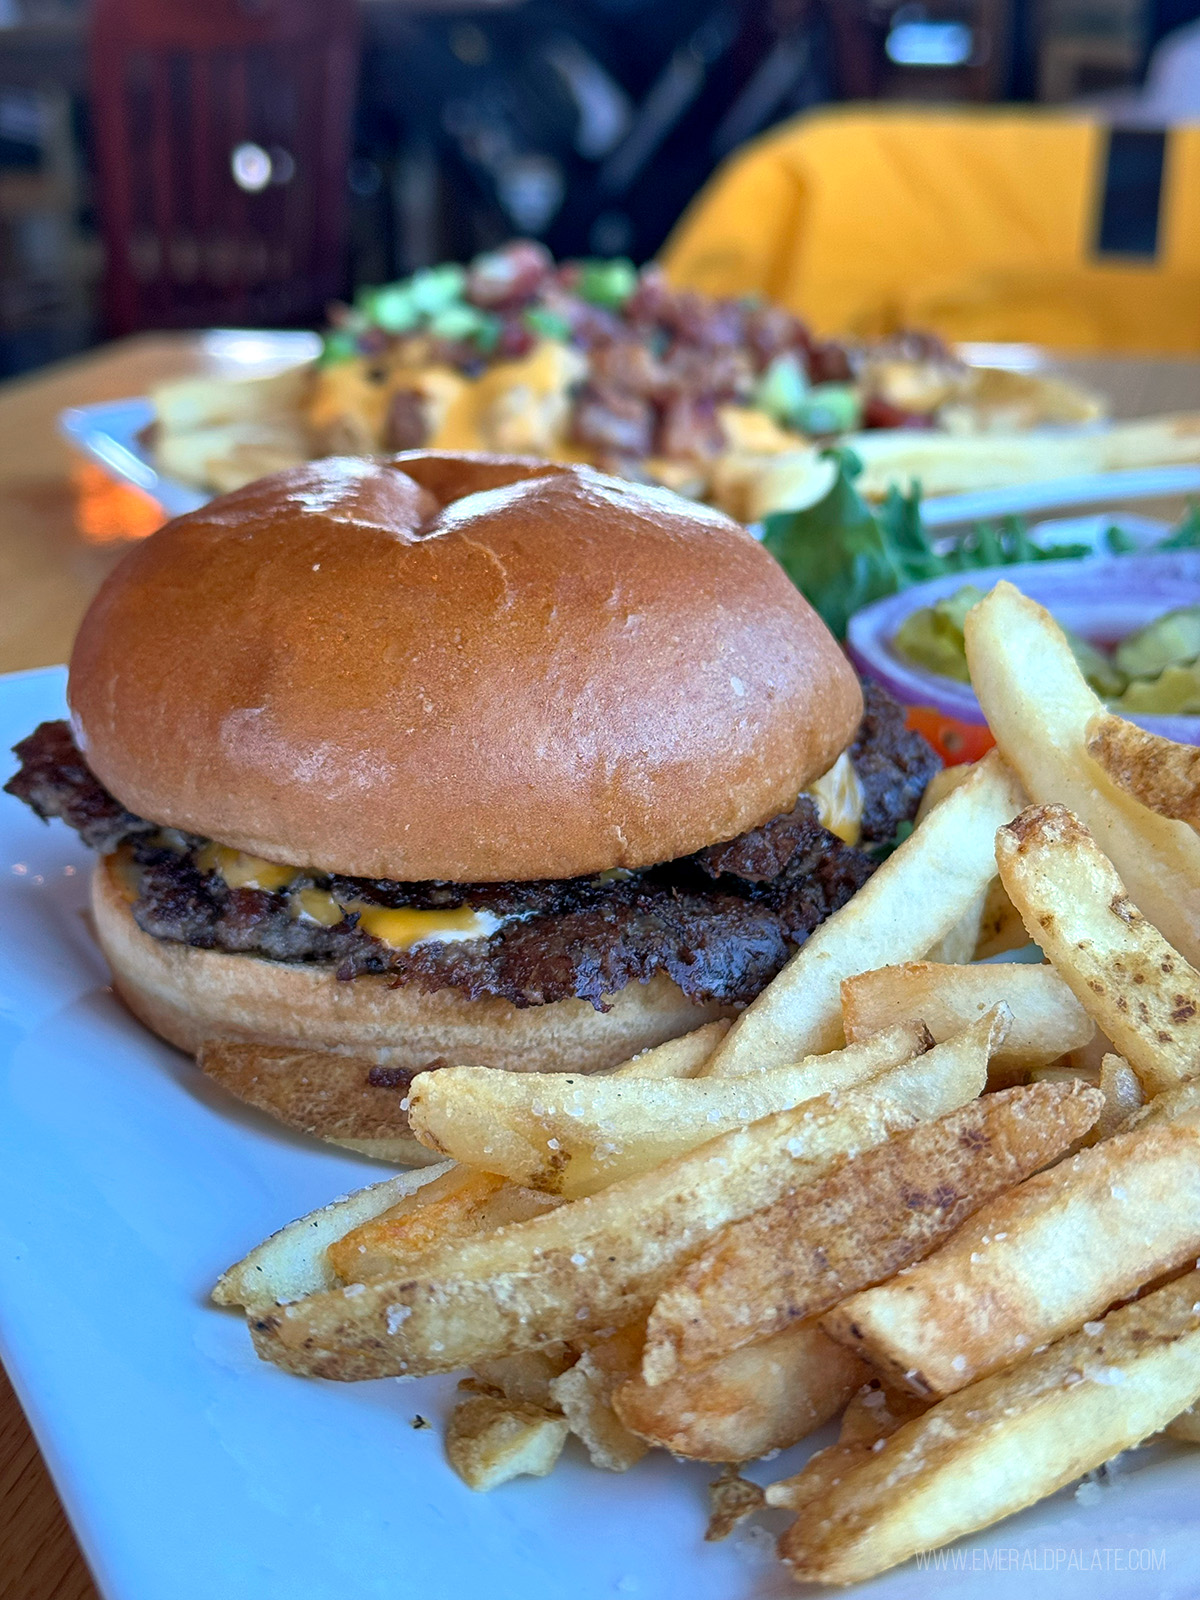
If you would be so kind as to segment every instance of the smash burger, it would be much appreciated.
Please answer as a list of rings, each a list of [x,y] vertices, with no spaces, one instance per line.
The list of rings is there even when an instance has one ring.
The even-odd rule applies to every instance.
[[[353,1054],[365,1094],[380,1098],[383,1131],[404,1135],[403,1092],[413,1073],[453,1062],[517,1070],[598,1070],[749,1003],[815,927],[866,882],[876,847],[912,816],[937,760],[880,692],[862,689],[831,635],[770,556],[736,523],[708,508],[582,468],[520,459],[414,452],[383,460],[336,458],[283,471],[172,522],[125,557],[88,611],[74,648],[68,689],[71,723],[45,723],[16,748],[23,765],[7,787],[45,818],[62,818],[99,854],[92,887],[95,926],[120,996],[152,1030],[190,1053],[217,1039]],[[345,1125],[325,1124],[306,1055],[312,1131],[342,1137]]]

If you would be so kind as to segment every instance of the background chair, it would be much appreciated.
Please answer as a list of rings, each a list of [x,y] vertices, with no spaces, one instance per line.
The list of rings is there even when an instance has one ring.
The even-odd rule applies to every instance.
[[[671,281],[716,294],[764,293],[807,317],[822,334],[878,335],[904,328],[930,328],[953,340],[1034,342],[1062,350],[1194,353],[1200,350],[1200,127],[1110,129],[1091,115],[1010,110],[943,111],[852,107],[795,119],[737,154],[710,180],[668,240],[663,257]]]
[[[109,332],[119,334],[146,327],[289,323],[319,317],[325,301],[344,289],[345,195],[357,54],[357,17],[351,0],[95,0],[89,62],[98,182],[97,202],[106,250],[105,307]]]

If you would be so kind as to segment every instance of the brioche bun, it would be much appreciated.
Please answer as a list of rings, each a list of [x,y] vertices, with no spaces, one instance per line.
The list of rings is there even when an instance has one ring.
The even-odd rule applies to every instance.
[[[668,861],[735,836],[792,807],[801,788],[831,765],[853,737],[863,708],[857,678],[823,624],[764,548],[722,513],[580,467],[484,456],[413,452],[383,461],[336,458],[279,472],[172,522],[132,551],[109,578],[85,618],[72,655],[69,695],[76,737],[98,779],[133,813],[283,863],[359,877],[470,882],[562,878]],[[339,987],[331,975],[127,938],[117,946],[123,992],[159,1031],[180,1041],[185,1013],[242,1005],[234,974],[248,965],[246,1027],[277,1031],[294,1006],[345,1044],[356,1023],[368,1038],[424,1037],[434,1015],[468,1039],[526,1061],[524,1040],[561,1026],[582,1043],[592,1027],[615,1040],[619,1026],[572,1003],[526,1012],[391,989],[367,979]],[[627,1002],[639,1016],[649,988]]]
[[[664,975],[621,989],[606,1014],[575,998],[522,1010],[500,998],[467,1000],[448,988],[427,994],[411,984],[392,987],[385,976],[363,975],[350,982],[339,982],[331,965],[279,963],[256,956],[206,950],[155,938],[139,929],[110,857],[97,862],[92,881],[92,906],[97,938],[113,974],[115,989],[133,1014],[158,1035],[192,1055],[213,1040],[296,1046],[367,1058],[374,1064],[414,1071],[446,1064],[486,1065],[513,1071],[595,1071],[614,1066],[640,1051],[730,1013],[717,1004],[694,1004]],[[366,1140],[338,1139],[352,1147],[395,1160],[431,1161],[440,1158],[405,1136],[406,1120],[399,1112],[385,1151]],[[318,1105],[311,1116],[312,1132],[329,1137]]]

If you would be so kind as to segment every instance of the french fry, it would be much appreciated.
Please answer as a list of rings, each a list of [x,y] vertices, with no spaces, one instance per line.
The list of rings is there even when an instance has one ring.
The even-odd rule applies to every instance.
[[[648,1451],[646,1443],[627,1429],[616,1414],[611,1400],[616,1389],[637,1372],[645,1330],[640,1322],[590,1344],[573,1364],[550,1383],[550,1397],[565,1417],[572,1433],[582,1441],[594,1466],[606,1471],[623,1472],[632,1467]]]
[[[1110,781],[1142,805],[1164,817],[1182,822],[1200,833],[1200,746],[1179,744],[1147,731],[1117,716],[1105,713],[1094,716],[1086,729],[1086,753]]]
[[[867,499],[883,499],[894,486],[906,491],[917,481],[926,495],[953,494],[1132,467],[1195,461],[1200,419],[1186,412],[1117,423],[1099,430],[1070,427],[1052,430],[1004,427],[951,433],[942,430],[878,429],[847,436],[844,442],[862,459],[863,471],[855,486]],[[832,464],[812,445],[747,459],[735,473],[734,493],[726,488],[722,459],[718,458],[715,480],[722,499],[742,521],[755,522],[776,511],[809,507],[829,491]],[[950,409],[969,416],[976,406],[955,404]]]
[[[1109,780],[1087,754],[1088,729],[1103,707],[1082,676],[1063,633],[1048,613],[1004,581],[968,613],[964,629],[971,680],[1001,751],[1034,802],[1066,804],[1089,829],[1126,884],[1129,897],[1180,953],[1193,964],[1200,962],[1200,838],[1184,823],[1159,816]]]
[[[917,825],[924,821],[930,812],[971,776],[977,763],[962,763],[944,767],[934,773],[920,800],[915,820]]]
[[[1103,1104],[1099,1091],[1076,1084],[1036,1085],[992,1094],[867,1150],[821,1181],[785,1194],[771,1206],[723,1229],[660,1295],[649,1318],[642,1373],[651,1385],[829,1309],[848,1294],[887,1278],[935,1248],[980,1207],[1056,1158],[1091,1125]]]
[[[855,1393],[844,1411],[838,1441],[813,1455],[799,1474],[767,1486],[764,1498],[769,1506],[798,1512],[838,1482],[853,1467],[877,1452],[880,1441],[889,1437],[906,1422],[922,1414],[927,1407],[910,1395],[885,1391],[876,1379]]]
[[[302,1297],[311,1293],[334,1288],[339,1280],[327,1257],[328,1247],[349,1231],[390,1210],[406,1205],[423,1189],[457,1170],[447,1161],[438,1166],[408,1172],[350,1194],[278,1230],[222,1275],[210,1296],[217,1305],[246,1307]]]
[[[706,1542],[719,1542],[728,1537],[741,1522],[765,1507],[765,1495],[761,1487],[740,1477],[735,1466],[727,1464],[719,1478],[709,1485],[710,1514],[704,1537]]]
[[[855,1467],[871,1456],[876,1439],[844,1442],[840,1440],[816,1452],[797,1475],[766,1486],[764,1498],[769,1507],[800,1513],[834,1487]],[[878,1434],[878,1439],[887,1438],[894,1428]]]
[[[1200,1405],[1194,1403],[1169,1422],[1164,1430],[1167,1436],[1178,1441],[1188,1443],[1200,1443]]]
[[[1029,1082],[1060,1085],[1075,1083],[1081,1083],[1098,1090],[1099,1082],[1099,1066],[1093,1070],[1085,1067],[1077,1067],[1069,1063],[1029,1069]]]
[[[845,979],[840,987],[846,1040],[852,1043],[911,1018],[921,1018],[938,1042],[962,1030],[999,1002],[1012,1011],[1013,1022],[1003,1045],[994,1052],[993,1065],[1002,1075],[1006,1069],[1046,1065],[1071,1051],[1085,1047],[1094,1035],[1095,1025],[1062,978],[1050,966],[1007,963],[966,967],[919,962],[886,967]]]
[[[159,432],[154,452],[158,470],[213,493],[228,493],[262,476],[300,464],[309,458],[309,443],[306,429],[296,419],[264,418],[204,426],[184,433]]]
[[[996,834],[996,852],[1003,882],[1031,932],[1076,996],[1139,1077],[1147,1093],[1155,1094],[1200,1070],[1200,976],[1147,919],[1128,896],[1122,880],[1079,819],[1061,805],[1033,806]]]
[[[928,960],[934,964],[964,965],[973,961],[980,939],[989,892],[986,888],[979,891],[970,905],[954,925],[926,954]]]
[[[943,1246],[896,1279],[848,1297],[822,1319],[825,1330],[869,1361],[885,1382],[924,1397],[950,1394],[1060,1336],[1200,1253],[1200,1111],[1194,1108],[1117,1134],[1025,1182],[977,1212]]]
[[[435,1161],[410,1134],[407,1110],[410,1085],[382,1086],[369,1080],[376,1062],[368,1056],[345,1055],[330,1049],[309,1049],[230,1040],[212,1040],[202,1044],[197,1058],[200,1069],[234,1096],[294,1128],[370,1157],[409,1165]],[[718,1020],[647,1051],[610,1070],[609,1076],[657,1079],[694,1077],[729,1027],[728,1021]]]
[[[412,1130],[428,1147],[521,1184],[573,1198],[591,1194],[613,1182],[641,1173],[718,1135],[836,1088],[849,1087],[915,1056],[932,1043],[921,1022],[906,1021],[852,1048],[745,1078],[720,1080],[711,1078],[651,1079],[624,1073],[609,1075],[498,1073],[487,1068],[453,1067],[422,1075],[412,1086],[410,1112]]]
[[[1022,920],[1008,896],[998,876],[992,882],[987,892],[980,922],[979,934],[974,953],[974,961],[984,961],[995,956],[1024,948],[1030,941]]]
[[[386,1275],[403,1256],[420,1253],[443,1239],[466,1236],[539,1214],[553,1205],[553,1200],[512,1185],[495,1176],[444,1162],[428,1174],[433,1187],[423,1188],[418,1201],[410,1201],[405,1187],[398,1204],[389,1203],[357,1215],[340,1238],[322,1233],[321,1252],[330,1251],[327,1265],[297,1287],[265,1295],[265,1299],[293,1298],[310,1290]],[[700,1069],[729,1025],[718,1020],[643,1053],[612,1070],[610,1076],[655,1079],[687,1078]]]
[[[448,1425],[445,1440],[446,1456],[455,1472],[472,1490],[488,1491],[520,1475],[546,1476],[554,1467],[569,1434],[566,1420],[532,1405],[487,1394],[469,1394],[457,1405]]]
[[[1060,1065],[1070,1067],[1076,1074],[1095,1086],[1099,1086],[1103,1060],[1107,1054],[1115,1054],[1112,1043],[1102,1031],[1097,1029],[1090,1042],[1084,1047],[1071,1051]]]
[[[541,1214],[555,1203],[551,1198],[505,1182],[495,1175],[448,1163],[430,1174],[440,1180],[412,1202],[405,1196],[401,1202],[365,1216],[342,1237],[328,1241],[330,1268],[325,1282],[312,1281],[310,1288],[332,1288],[339,1282],[363,1281],[387,1275],[404,1256],[418,1254],[445,1239],[463,1237]],[[609,1076],[655,1079],[685,1078],[698,1071],[728,1027],[728,1022],[718,1021],[642,1053],[614,1069]]]
[[[727,1019],[716,1019],[687,1034],[646,1050],[613,1069],[609,1076],[649,1080],[687,1080],[701,1074],[713,1051],[731,1026]]]
[[[271,420],[295,420],[305,399],[314,369],[311,362],[294,364],[280,372],[264,376],[229,378],[206,376],[179,379],[158,386],[151,395],[159,428],[168,433],[189,433],[199,429],[240,422]]]
[[[806,1503],[803,1514],[780,1540],[780,1552],[799,1581],[845,1584],[866,1579],[911,1557],[991,1524],[1049,1494],[1165,1426],[1200,1394],[1200,1273],[1193,1272],[1141,1300],[1111,1313],[1101,1324],[1072,1335],[1019,1366],[976,1383],[910,1421]]]
[[[796,1325],[762,1343],[736,1351],[654,1388],[635,1377],[617,1389],[612,1403],[628,1430],[682,1458],[715,1462],[741,1462],[792,1445],[834,1416],[868,1375],[863,1363],[825,1336],[813,1320]]]
[[[951,434],[935,430],[879,429],[850,436],[846,441],[862,459],[864,469],[856,487],[867,498],[882,498],[894,484],[907,491],[915,481],[931,496],[1133,467],[1195,461],[1200,447],[1200,415],[1186,412],[1118,422],[1099,430],[1074,428]]]
[[[1187,1120],[1194,1114],[1200,1113],[1200,1081],[1190,1080],[1175,1088],[1164,1091],[1148,1100],[1142,1107],[1131,1114],[1123,1131],[1131,1131],[1151,1123]]]
[[[338,1282],[364,1283],[394,1274],[399,1263],[456,1239],[464,1239],[544,1214],[560,1202],[541,1191],[505,1183],[503,1178],[452,1163],[445,1175],[410,1201],[406,1201],[354,1228],[328,1246],[327,1256]]]
[[[552,1412],[561,1409],[551,1392],[551,1384],[571,1367],[577,1359],[577,1353],[565,1344],[556,1344],[487,1361],[477,1362],[473,1369],[475,1375],[485,1387],[499,1391],[509,1401],[531,1404]]]
[[[1102,1059],[1099,1080],[1099,1090],[1104,1096],[1105,1104],[1084,1142],[1088,1144],[1097,1143],[1120,1130],[1145,1103],[1145,1096],[1138,1078],[1124,1058],[1108,1052]]]
[[[837,1443],[842,1445],[871,1444],[894,1431],[906,1421],[928,1409],[927,1404],[906,1392],[886,1389],[878,1378],[874,1378],[851,1398],[842,1416]]]
[[[1025,799],[1016,778],[998,757],[991,752],[879,868],[863,888],[810,936],[784,969],[735,1022],[711,1058],[706,1076],[723,1077],[756,1072],[812,1054],[831,1051],[843,1043],[840,986],[843,978],[897,961],[921,959],[963,916],[995,875],[994,830],[1020,811]]]
[[[967,963],[973,959],[980,939],[982,923],[987,907],[989,891],[985,889],[978,895],[953,928],[925,954],[930,961],[949,964]],[[971,775],[974,764],[960,764],[939,769],[933,776],[920,800],[915,821],[919,825],[937,805]]]
[[[480,1237],[450,1242],[401,1263],[397,1276],[255,1311],[250,1320],[251,1334],[262,1357],[298,1374],[347,1380],[445,1371],[608,1327],[620,1327],[645,1314],[675,1270],[725,1224],[774,1202],[786,1188],[817,1179],[852,1153],[880,1142],[890,1134],[975,1098],[986,1079],[986,1041],[967,1037],[947,1043],[856,1088],[818,1098],[726,1135],[650,1171],[533,1219]]]

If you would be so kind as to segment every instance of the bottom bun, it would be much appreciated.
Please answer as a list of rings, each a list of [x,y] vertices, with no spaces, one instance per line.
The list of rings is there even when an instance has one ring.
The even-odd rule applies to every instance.
[[[282,963],[252,955],[206,950],[149,936],[135,923],[127,894],[103,859],[92,877],[92,902],[98,941],[112,971],[116,991],[134,1015],[163,1039],[194,1055],[209,1041],[229,1041],[337,1052],[408,1072],[455,1064],[491,1066],[501,1070],[590,1072],[613,1067],[635,1054],[731,1012],[726,1007],[693,1003],[661,973],[645,984],[630,984],[612,997],[609,1012],[597,1012],[588,1002],[574,999],[522,1009],[499,997],[471,1001],[450,988],[428,993],[412,985],[391,986],[389,978],[371,974],[340,982],[331,966]],[[334,1136],[335,1142],[387,1159],[428,1163],[442,1158],[415,1142],[399,1124],[393,1138],[365,1140]],[[318,1117],[310,1131],[326,1138]]]

